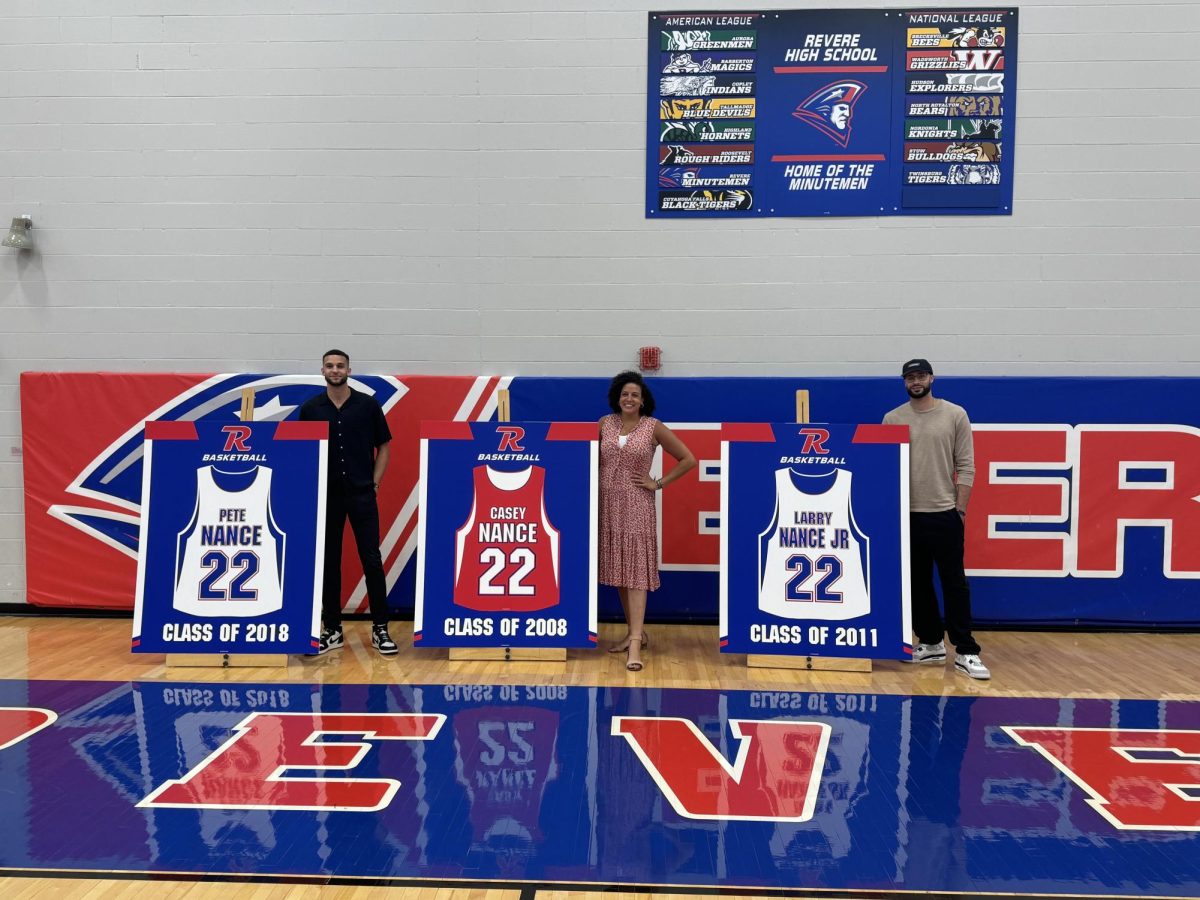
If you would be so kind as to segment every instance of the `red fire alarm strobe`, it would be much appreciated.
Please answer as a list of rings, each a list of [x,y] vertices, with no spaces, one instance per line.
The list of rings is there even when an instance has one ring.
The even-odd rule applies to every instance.
[[[643,371],[651,372],[661,369],[661,348],[654,346],[646,346],[639,348],[639,368]]]

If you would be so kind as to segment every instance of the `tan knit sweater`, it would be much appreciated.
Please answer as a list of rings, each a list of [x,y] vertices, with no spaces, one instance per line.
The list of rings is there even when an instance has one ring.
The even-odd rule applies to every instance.
[[[939,512],[954,508],[956,501],[955,482],[965,485],[973,485],[975,471],[971,425],[963,407],[938,398],[932,409],[919,413],[907,402],[887,413],[883,423],[909,425],[910,432],[910,510],[914,512]]]

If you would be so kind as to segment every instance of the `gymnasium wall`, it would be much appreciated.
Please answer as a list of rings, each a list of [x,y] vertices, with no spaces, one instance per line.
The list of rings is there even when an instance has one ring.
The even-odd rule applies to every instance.
[[[19,372],[32,371],[189,372],[236,371],[312,372],[327,345],[345,345],[360,372],[592,376],[624,367],[641,344],[662,345],[667,376],[883,376],[918,353],[953,375],[1197,375],[1198,192],[1200,4],[1138,2],[1023,3],[1013,217],[651,222],[642,217],[646,6],[620,0],[422,0],[213,0],[201,6],[177,0],[12,0],[0,7],[0,219],[30,213],[40,248],[33,254],[0,253],[0,603],[25,601]],[[696,9],[692,4],[662,2],[655,9]],[[1117,402],[1137,405],[1132,389]]]

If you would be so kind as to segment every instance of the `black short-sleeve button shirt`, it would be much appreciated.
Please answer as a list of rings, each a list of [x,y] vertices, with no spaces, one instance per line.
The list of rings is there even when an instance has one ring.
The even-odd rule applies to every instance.
[[[380,404],[374,397],[351,389],[349,397],[340,409],[334,405],[325,391],[305,402],[300,409],[299,418],[304,421],[324,421],[329,423],[328,472],[331,486],[339,481],[345,487],[364,489],[374,486],[373,475],[375,448],[390,441],[392,437]]]

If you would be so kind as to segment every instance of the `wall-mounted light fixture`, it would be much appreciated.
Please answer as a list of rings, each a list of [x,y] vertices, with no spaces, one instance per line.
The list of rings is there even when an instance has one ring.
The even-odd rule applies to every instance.
[[[12,223],[9,233],[0,244],[6,247],[18,250],[31,250],[34,246],[34,239],[30,232],[33,226],[31,216],[20,216],[12,219]]]

